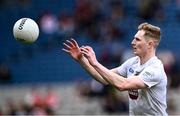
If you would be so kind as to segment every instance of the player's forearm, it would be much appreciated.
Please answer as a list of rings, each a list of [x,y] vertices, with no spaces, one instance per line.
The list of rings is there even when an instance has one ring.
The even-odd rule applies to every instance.
[[[94,69],[101,75],[103,79],[107,81],[107,82],[120,90],[124,90],[122,89],[124,85],[126,82],[125,78],[113,72],[105,67],[99,63],[95,64],[97,65],[93,65]]]
[[[79,62],[84,69],[96,80],[103,84],[107,85],[109,83],[105,80],[104,80],[102,76],[90,65],[88,60],[84,57],[82,57],[79,61]]]

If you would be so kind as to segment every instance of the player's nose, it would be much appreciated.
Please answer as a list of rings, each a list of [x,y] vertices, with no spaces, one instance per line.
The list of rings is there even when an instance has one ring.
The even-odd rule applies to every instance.
[[[133,39],[131,43],[131,45],[135,45],[135,39]]]

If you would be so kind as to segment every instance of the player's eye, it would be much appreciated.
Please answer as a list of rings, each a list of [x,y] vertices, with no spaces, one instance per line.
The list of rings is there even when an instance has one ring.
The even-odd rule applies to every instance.
[[[134,37],[134,40],[139,41],[140,41],[140,38]]]

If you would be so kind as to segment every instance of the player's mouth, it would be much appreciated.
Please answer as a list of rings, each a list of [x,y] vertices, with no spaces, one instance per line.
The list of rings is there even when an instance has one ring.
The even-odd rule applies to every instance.
[[[138,49],[136,47],[132,47],[134,51],[135,50]]]

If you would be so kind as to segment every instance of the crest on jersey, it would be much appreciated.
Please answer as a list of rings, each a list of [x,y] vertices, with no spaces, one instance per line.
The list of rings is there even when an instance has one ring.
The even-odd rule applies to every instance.
[[[129,72],[134,73],[134,70],[131,68],[129,68]]]

